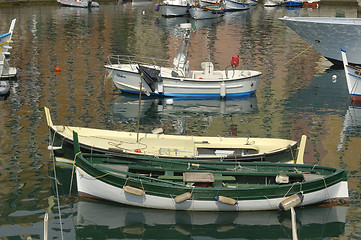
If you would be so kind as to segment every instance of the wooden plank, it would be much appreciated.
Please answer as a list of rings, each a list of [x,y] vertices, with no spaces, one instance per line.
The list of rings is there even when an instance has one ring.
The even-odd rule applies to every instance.
[[[193,172],[187,172],[183,173],[183,181],[186,182],[208,182],[212,183],[214,182],[214,178],[213,173],[194,172]]]

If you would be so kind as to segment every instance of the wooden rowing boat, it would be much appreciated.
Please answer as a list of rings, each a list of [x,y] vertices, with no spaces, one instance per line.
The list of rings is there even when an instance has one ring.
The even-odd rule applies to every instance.
[[[247,162],[243,163],[225,162],[203,162],[191,160],[185,161],[159,159],[130,161],[126,159],[121,160],[105,154],[88,154],[80,152],[77,134],[74,131],[74,152],[76,152],[75,165],[78,192],[80,196],[105,200],[139,207],[174,210],[203,211],[240,211],[273,210],[278,209],[287,210],[293,207],[324,203],[343,202],[348,202],[349,197],[348,192],[347,175],[346,170],[313,165],[272,163],[266,162]]]
[[[78,132],[80,147],[83,152],[94,153],[104,153],[130,159],[146,158],[155,159],[166,159],[187,160],[191,159],[209,161],[275,161],[294,160],[297,147],[297,141],[273,138],[254,138],[193,136],[171,135],[163,134],[145,133],[127,132],[58,125],[54,125],[52,121],[49,109],[45,107],[45,112],[50,134],[50,144],[48,149],[54,151],[56,157],[65,161],[74,159],[73,144],[73,131]]]

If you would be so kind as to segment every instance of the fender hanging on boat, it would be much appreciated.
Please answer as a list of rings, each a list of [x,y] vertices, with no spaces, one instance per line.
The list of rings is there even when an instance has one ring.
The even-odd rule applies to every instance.
[[[145,193],[145,191],[144,190],[129,186],[124,186],[123,189],[125,192],[139,196],[143,196]]]
[[[188,192],[181,194],[174,198],[174,200],[176,203],[180,203],[185,201],[191,198],[192,196],[192,194]]]
[[[237,205],[237,200],[235,200],[235,199],[223,196],[217,196],[215,199],[219,202],[226,204],[233,205]]]
[[[295,207],[302,203],[304,197],[302,193],[298,193],[290,196],[279,203],[279,210],[283,211],[287,211],[292,208],[290,207]]]

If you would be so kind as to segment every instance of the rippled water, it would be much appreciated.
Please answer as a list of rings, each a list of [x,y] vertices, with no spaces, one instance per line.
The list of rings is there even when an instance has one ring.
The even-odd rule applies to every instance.
[[[187,18],[163,19],[150,2],[128,3],[101,3],[99,9],[82,9],[62,7],[56,4],[2,7],[0,11],[0,30],[6,33],[13,18],[17,18],[11,52],[11,64],[18,68],[18,79],[11,81],[11,95],[0,103],[0,239],[26,239],[29,235],[34,239],[43,239],[43,214],[49,213],[49,239],[123,239],[130,238],[197,239],[218,238],[269,239],[292,238],[288,215],[276,212],[231,214],[215,213],[204,214],[150,210],[143,210],[104,203],[91,202],[78,199],[74,184],[71,199],[69,196],[71,169],[59,166],[54,167],[48,147],[48,134],[43,107],[50,107],[54,123],[110,129],[135,130],[138,116],[138,98],[119,94],[110,80],[105,80],[106,74],[104,66],[109,54],[126,54],[171,59],[175,56],[181,35],[176,26],[183,22],[195,23]],[[255,97],[229,101],[201,100],[175,100],[173,105],[167,105],[163,99],[143,99],[140,120],[142,132],[159,127],[164,128],[166,133],[191,135],[227,136],[231,134],[242,136],[287,138],[299,141],[303,134],[308,136],[304,162],[346,168],[349,174],[350,202],[349,207],[319,209],[315,208],[296,209],[299,237],[311,239],[334,238],[360,238],[361,220],[359,214],[361,210],[360,197],[361,113],[359,108],[350,107],[343,69],[335,68],[294,33],[279,21],[280,16],[334,16],[357,17],[357,9],[352,7],[322,6],[318,9],[263,8],[260,4],[249,11],[228,13],[221,20],[196,21],[196,34],[192,36],[189,52],[190,66],[198,69],[202,61],[209,59],[214,62],[216,68],[225,69],[229,64],[233,54],[240,54],[240,68],[262,71],[260,84]],[[55,173],[60,185],[56,188],[54,177]],[[62,69],[59,74],[54,70],[58,65]],[[332,75],[337,75],[337,82],[332,82]]]

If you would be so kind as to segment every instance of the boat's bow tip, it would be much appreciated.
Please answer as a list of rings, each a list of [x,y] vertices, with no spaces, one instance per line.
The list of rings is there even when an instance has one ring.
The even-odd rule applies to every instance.
[[[44,107],[45,115],[46,115],[47,125],[49,126],[53,126],[52,120],[51,117],[49,107],[48,109],[45,105]]]

